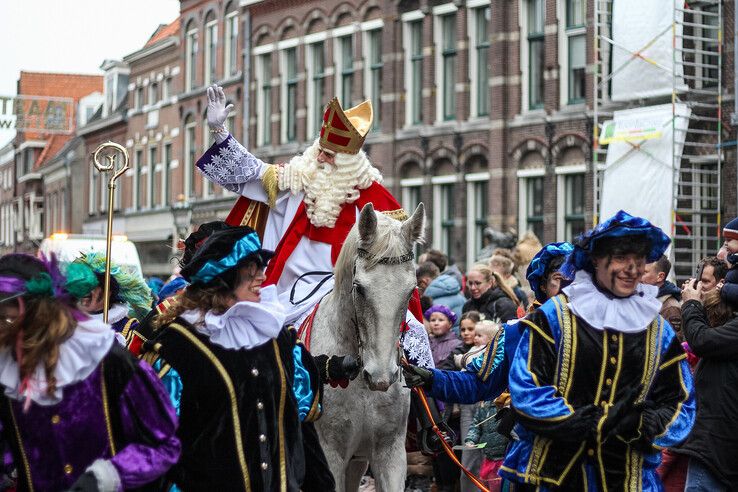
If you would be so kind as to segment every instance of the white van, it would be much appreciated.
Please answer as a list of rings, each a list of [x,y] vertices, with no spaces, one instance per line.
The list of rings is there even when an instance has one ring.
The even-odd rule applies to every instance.
[[[106,237],[101,235],[91,235],[56,233],[43,240],[38,251],[47,255],[54,253],[61,264],[61,269],[65,269],[67,265],[83,254],[94,252],[106,255]],[[114,235],[112,239],[111,256],[113,263],[118,265],[143,278],[140,260],[135,244],[125,236]]]

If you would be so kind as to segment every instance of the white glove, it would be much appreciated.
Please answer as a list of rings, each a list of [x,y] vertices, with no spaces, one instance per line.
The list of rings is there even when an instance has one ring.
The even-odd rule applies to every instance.
[[[230,112],[234,108],[233,104],[228,104],[226,107],[226,97],[222,88],[214,84],[207,88],[208,105],[207,112],[207,121],[210,128],[214,130],[222,128]]]

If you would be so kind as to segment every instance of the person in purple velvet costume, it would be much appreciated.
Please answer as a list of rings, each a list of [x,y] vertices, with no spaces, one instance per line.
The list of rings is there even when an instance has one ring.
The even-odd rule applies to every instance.
[[[176,436],[177,420],[167,395],[153,370],[146,364],[137,360],[115,341],[115,335],[110,326],[77,310],[53,258],[49,261],[19,254],[0,256],[0,413],[2,440],[8,445],[18,477],[17,490],[54,491],[92,491],[161,490],[161,478],[179,458],[180,444]]]

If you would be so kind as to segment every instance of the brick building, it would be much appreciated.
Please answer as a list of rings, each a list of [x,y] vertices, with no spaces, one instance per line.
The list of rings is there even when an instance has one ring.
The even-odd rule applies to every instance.
[[[14,247],[16,240],[15,219],[14,217],[16,208],[15,201],[15,154],[12,141],[0,148],[0,255],[14,251]]]
[[[43,73],[22,71],[18,83],[17,92],[18,96],[68,98],[69,102],[63,101],[66,109],[60,113],[45,111],[43,117],[34,126],[48,128],[57,127],[61,129],[57,132],[36,130],[30,131],[18,130],[13,143],[15,151],[15,190],[16,208],[13,217],[16,234],[15,250],[33,252],[44,235],[44,192],[41,168],[50,162],[65,146],[73,137],[79,121],[84,122],[88,115],[83,99],[93,101],[102,94],[103,80],[101,76],[92,75]],[[97,104],[91,104],[90,113]],[[83,113],[78,113],[78,108],[83,108]]]

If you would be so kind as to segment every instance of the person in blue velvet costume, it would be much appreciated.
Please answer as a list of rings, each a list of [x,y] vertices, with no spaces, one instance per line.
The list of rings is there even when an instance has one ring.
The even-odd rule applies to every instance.
[[[422,385],[426,388],[428,395],[443,401],[458,403],[474,403],[478,401],[492,400],[496,398],[507,388],[509,367],[522,332],[526,328],[526,324],[513,320],[505,324],[482,354],[471,361],[467,366],[465,371],[428,370],[411,366],[406,371],[406,380],[409,385]],[[563,242],[548,244],[537,253],[529,265],[526,276],[536,296],[534,307],[540,306],[549,297],[558,294],[561,287],[566,284],[566,280],[559,271],[565,258],[573,249],[572,244]]]

